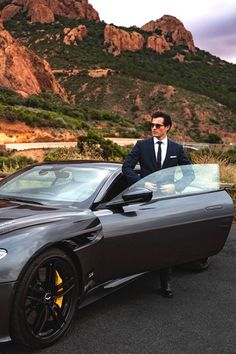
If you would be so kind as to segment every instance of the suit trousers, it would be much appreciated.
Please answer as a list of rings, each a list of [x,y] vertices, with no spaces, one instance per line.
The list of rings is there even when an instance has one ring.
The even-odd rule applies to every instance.
[[[166,285],[170,282],[171,278],[171,275],[172,271],[171,267],[167,267],[160,269],[160,277],[161,285],[162,287],[166,287]]]

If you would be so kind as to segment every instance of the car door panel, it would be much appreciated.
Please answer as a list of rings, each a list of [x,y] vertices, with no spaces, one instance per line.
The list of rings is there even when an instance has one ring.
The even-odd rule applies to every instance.
[[[131,205],[124,207],[122,212],[110,212],[99,217],[101,223],[103,228],[104,238],[104,251],[101,266],[102,278],[107,279],[127,275],[150,270],[154,270],[165,266],[182,263],[193,260],[206,257],[217,253],[223,246],[227,237],[232,220],[232,202],[225,190],[197,195],[188,195],[157,200],[142,204]]]

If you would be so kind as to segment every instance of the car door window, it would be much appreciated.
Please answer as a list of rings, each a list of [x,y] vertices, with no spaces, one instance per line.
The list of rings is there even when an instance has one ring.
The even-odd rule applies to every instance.
[[[107,190],[105,195],[102,199],[101,203],[106,203],[110,201],[116,197],[116,196],[121,195],[123,191],[124,191],[128,188],[129,184],[125,176],[124,176],[121,172],[115,179],[112,183]],[[138,168],[136,168],[135,172],[139,175],[140,175],[140,169]]]
[[[186,165],[168,168],[157,171],[143,178],[119,194],[113,201],[122,200],[122,194],[130,190],[144,188],[151,189],[153,193],[152,199],[161,199],[169,197],[175,197],[192,194],[198,194],[213,191],[220,189],[219,166],[216,164],[196,164],[194,165]]]
[[[103,200],[103,202],[108,202],[124,191],[128,187],[128,183],[124,175],[119,175],[118,177],[112,184],[108,190]]]

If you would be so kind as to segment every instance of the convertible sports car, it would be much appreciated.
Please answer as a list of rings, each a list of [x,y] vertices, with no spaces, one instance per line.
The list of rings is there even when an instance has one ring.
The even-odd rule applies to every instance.
[[[161,170],[141,179],[134,185],[128,186],[126,180],[121,171],[121,164],[115,163],[95,162],[61,161],[30,166],[2,180],[0,186],[0,341],[14,340],[32,348],[42,348],[51,344],[60,338],[70,327],[76,308],[84,306],[92,295],[102,291],[107,292],[145,272],[159,269],[166,266],[188,263],[202,269],[207,267],[209,257],[218,253],[225,244],[233,218],[233,202],[227,192],[220,188],[218,165],[190,165]],[[170,181],[171,176],[176,188],[167,189],[165,181]],[[146,188],[148,181],[157,187],[152,191]]]

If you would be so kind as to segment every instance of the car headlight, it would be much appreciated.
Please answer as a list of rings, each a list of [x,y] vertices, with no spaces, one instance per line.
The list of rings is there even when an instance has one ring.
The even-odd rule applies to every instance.
[[[0,249],[0,260],[6,256],[7,255],[7,251],[4,249]]]

